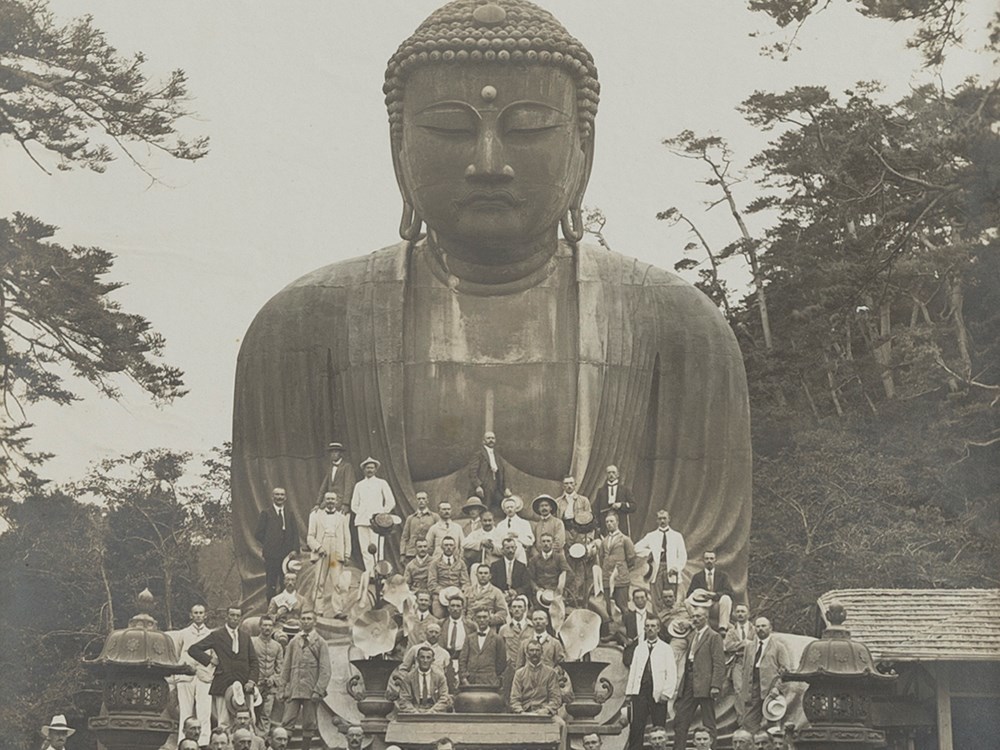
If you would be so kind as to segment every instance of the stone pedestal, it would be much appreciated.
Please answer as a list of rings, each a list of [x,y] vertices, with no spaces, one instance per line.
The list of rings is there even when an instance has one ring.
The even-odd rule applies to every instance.
[[[421,750],[433,748],[434,741],[444,736],[450,737],[464,750],[560,750],[565,738],[565,725],[555,718],[539,716],[503,714],[416,714],[399,716],[389,724],[385,732],[385,742],[397,744],[408,750]]]

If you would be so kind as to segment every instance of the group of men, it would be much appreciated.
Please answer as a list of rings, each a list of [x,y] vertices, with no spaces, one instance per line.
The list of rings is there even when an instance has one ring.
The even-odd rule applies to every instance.
[[[198,747],[226,750],[216,744],[231,741],[233,750],[263,750],[265,736],[280,750],[287,743],[289,732],[301,723],[302,747],[309,750],[317,728],[317,705],[326,695],[331,669],[327,643],[315,630],[316,616],[312,610],[302,611],[300,617],[287,617],[278,632],[274,615],[266,614],[259,618],[259,634],[251,637],[243,626],[243,612],[239,606],[228,607],[223,627],[211,630],[205,624],[205,605],[197,604],[191,608],[191,625],[171,633],[182,662],[192,667],[194,674],[173,677],[178,699],[180,726],[179,743],[186,739],[194,741]],[[283,704],[280,721],[273,722],[278,703]],[[247,734],[250,744],[244,749],[239,745]],[[220,736],[218,740],[213,739],[213,720]]]

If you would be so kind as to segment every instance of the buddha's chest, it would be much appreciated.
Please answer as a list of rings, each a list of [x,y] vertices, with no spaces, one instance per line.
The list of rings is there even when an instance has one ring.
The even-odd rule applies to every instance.
[[[408,285],[406,305],[405,366],[406,439],[409,465],[414,479],[434,479],[461,469],[480,442],[485,429],[497,432],[502,455],[521,470],[538,477],[563,472],[571,459],[576,412],[578,316],[571,266],[566,264],[537,287],[502,296],[472,295],[451,290],[425,269],[415,268]]]

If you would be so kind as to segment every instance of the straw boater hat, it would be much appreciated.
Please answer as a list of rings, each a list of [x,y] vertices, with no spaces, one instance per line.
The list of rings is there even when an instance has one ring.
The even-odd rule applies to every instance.
[[[487,506],[484,505],[481,499],[476,496],[469,497],[461,509],[463,513],[467,514],[470,508],[478,508],[480,511],[487,510]]]
[[[787,710],[787,700],[780,694],[769,698],[765,701],[762,710],[762,714],[765,719],[769,721],[780,721],[784,716]]]
[[[536,594],[536,599],[539,605],[545,609],[549,609],[557,597],[556,591],[552,589],[539,589]]]
[[[505,508],[508,503],[514,503],[515,514],[520,513],[524,507],[524,503],[522,498],[516,495],[509,495],[502,500],[501,505],[501,509]]]
[[[327,451],[332,451],[337,450],[343,452],[345,449],[342,443],[338,442],[330,442],[327,447]]]
[[[711,607],[713,600],[709,592],[700,588],[693,591],[688,598],[691,605],[697,607]]]
[[[456,596],[461,596],[461,589],[457,586],[449,586],[442,589],[439,593],[439,601],[442,606],[447,607],[450,599]]]
[[[550,496],[546,494],[541,494],[532,501],[532,509],[536,515],[541,515],[540,508],[542,502],[547,502],[553,510],[556,508],[556,501]]]
[[[235,682],[227,688],[224,697],[227,706],[230,714],[234,715],[238,710],[249,710],[253,707],[261,705],[263,699],[259,690],[255,687],[252,694],[248,695],[245,691],[243,685],[239,682]]]
[[[300,573],[303,566],[303,563],[297,552],[290,552],[284,559],[282,563],[282,570],[285,575],[292,574],[296,574]]]
[[[50,723],[41,728],[41,733],[45,738],[49,738],[49,732],[52,731],[67,732],[67,737],[74,734],[76,730],[68,726],[65,715],[54,715]]]
[[[667,627],[667,631],[671,637],[680,638],[686,637],[690,632],[693,626],[691,622],[685,619],[672,619]]]
[[[376,471],[380,466],[380,461],[370,456],[369,456],[360,463],[360,468],[364,468],[367,464],[375,464]]]
[[[398,516],[386,513],[378,513],[371,517],[370,523],[372,531],[378,535],[385,536],[392,532],[394,526],[402,523],[402,519]]]
[[[578,560],[586,557],[587,551],[586,545],[580,542],[576,542],[569,546],[569,556],[571,559]]]
[[[289,636],[294,636],[301,632],[300,621],[296,618],[288,618],[282,625],[282,632]]]
[[[595,520],[593,515],[590,511],[582,510],[576,514],[572,520],[577,529],[584,532],[592,530],[595,526]]]

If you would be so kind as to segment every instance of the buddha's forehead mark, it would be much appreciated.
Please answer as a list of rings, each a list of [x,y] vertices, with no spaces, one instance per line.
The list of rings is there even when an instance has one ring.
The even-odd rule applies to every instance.
[[[480,94],[482,99],[486,102],[491,102],[495,100],[498,92],[495,86],[488,84],[482,88]]]

